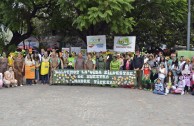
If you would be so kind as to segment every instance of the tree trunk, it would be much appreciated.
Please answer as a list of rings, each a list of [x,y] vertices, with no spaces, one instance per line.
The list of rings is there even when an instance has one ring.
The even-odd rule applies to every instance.
[[[21,42],[30,37],[32,33],[32,31],[30,31],[22,35],[21,34],[17,32],[13,32],[13,36],[9,44],[6,45],[6,49],[7,48],[11,45],[15,45],[16,46]]]

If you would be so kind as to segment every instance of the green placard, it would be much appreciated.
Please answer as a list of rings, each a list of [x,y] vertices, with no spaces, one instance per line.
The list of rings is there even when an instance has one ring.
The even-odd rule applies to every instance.
[[[104,70],[106,71],[100,70],[55,70],[53,74],[53,84],[86,84],[103,85],[136,85],[136,72],[134,71],[112,71]]]
[[[190,58],[191,59],[194,55],[194,51],[188,51],[184,50],[186,51],[178,51],[177,50],[179,59],[182,55],[183,56],[186,58]]]

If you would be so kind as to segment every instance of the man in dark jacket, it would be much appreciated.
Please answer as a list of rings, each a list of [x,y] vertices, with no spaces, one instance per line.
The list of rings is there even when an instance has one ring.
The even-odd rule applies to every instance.
[[[133,59],[132,65],[134,70],[136,71],[137,83],[137,88],[142,89],[142,72],[143,74],[142,69],[144,62],[144,57],[140,55],[140,50],[138,49],[136,49],[135,55]]]

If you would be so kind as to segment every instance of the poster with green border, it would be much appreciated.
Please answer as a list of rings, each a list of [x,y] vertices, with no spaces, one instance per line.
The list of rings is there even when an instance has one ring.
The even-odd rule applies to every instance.
[[[62,84],[60,85],[67,84],[83,84],[102,85],[136,85],[136,71],[120,71],[98,70],[55,70],[53,74],[53,84]]]

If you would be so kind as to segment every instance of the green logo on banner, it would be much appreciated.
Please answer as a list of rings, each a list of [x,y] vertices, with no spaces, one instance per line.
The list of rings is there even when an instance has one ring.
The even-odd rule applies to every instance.
[[[117,44],[125,46],[128,45],[132,44],[131,43],[129,39],[130,38],[125,37],[123,38],[119,38],[118,42],[117,43]]]

